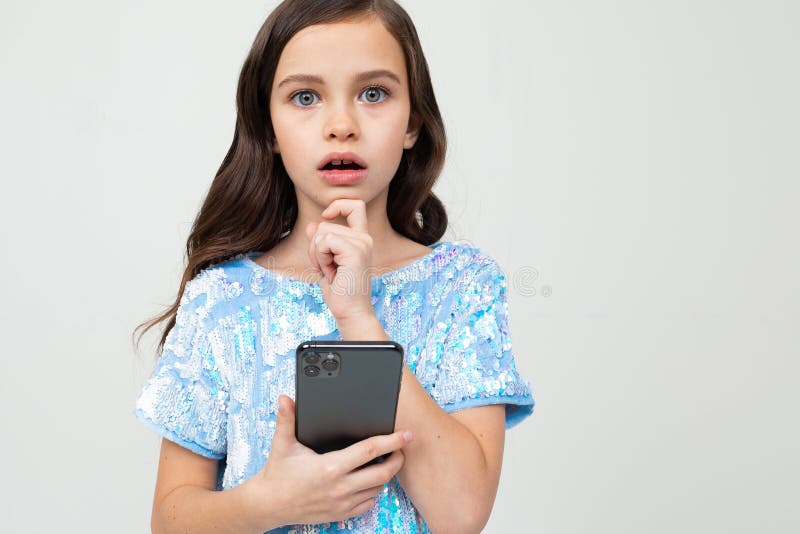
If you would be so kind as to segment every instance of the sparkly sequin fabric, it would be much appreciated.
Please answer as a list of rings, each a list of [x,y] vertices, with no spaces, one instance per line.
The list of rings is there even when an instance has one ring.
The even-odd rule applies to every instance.
[[[217,490],[233,488],[261,470],[269,455],[280,394],[295,398],[295,349],[302,341],[341,339],[334,319],[323,299],[319,284],[282,276],[254,262],[263,252],[250,252],[205,269],[187,284],[177,312],[176,324],[169,333],[159,360],[137,399],[133,414],[160,435],[208,458],[220,459]],[[509,331],[507,299],[507,280],[498,263],[479,248],[464,243],[443,241],[430,246],[431,253],[397,270],[372,276],[372,299],[375,312],[391,339],[403,345],[407,365],[434,400],[447,412],[491,404],[505,404],[507,429],[531,415],[534,405],[530,383],[516,369]],[[376,505],[365,514],[343,521],[312,525],[286,525],[269,533],[387,532],[404,533],[430,532],[395,476],[375,498]]]

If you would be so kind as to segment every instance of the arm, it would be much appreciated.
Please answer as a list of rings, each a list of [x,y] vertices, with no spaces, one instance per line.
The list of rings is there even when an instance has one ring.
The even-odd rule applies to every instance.
[[[461,533],[480,532],[488,521],[498,486],[503,453],[505,426],[505,405],[493,405],[466,409],[450,415],[433,400],[408,367],[404,365],[398,404],[396,427],[410,429],[415,439],[404,447],[405,462],[397,478],[434,533]],[[375,315],[338,325],[343,340],[386,340],[390,339]]]
[[[167,439],[162,439],[162,444],[151,521],[151,529],[154,534],[181,533],[249,533],[260,534],[279,525],[252,525],[254,514],[246,482],[229,490],[215,491],[218,461],[201,456]]]

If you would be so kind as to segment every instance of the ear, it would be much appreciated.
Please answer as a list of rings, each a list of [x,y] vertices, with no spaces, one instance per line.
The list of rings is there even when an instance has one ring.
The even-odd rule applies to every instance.
[[[404,149],[409,149],[413,147],[419,135],[421,127],[421,120],[414,112],[410,115],[408,127],[404,140]]]
[[[278,137],[271,128],[267,133],[267,140],[269,143],[273,154],[281,154],[281,148],[278,142]]]

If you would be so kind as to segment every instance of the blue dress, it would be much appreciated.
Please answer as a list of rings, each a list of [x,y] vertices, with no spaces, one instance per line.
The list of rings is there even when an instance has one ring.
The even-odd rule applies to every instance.
[[[264,253],[258,251],[239,255],[223,263],[209,266],[187,283],[177,311],[176,324],[168,334],[163,351],[136,402],[134,415],[158,434],[204,457],[220,460],[216,489],[230,489],[258,473],[266,463],[275,429],[279,394],[295,397],[295,349],[302,341],[341,339],[334,319],[323,299],[319,284],[282,276],[255,263],[254,259]],[[403,346],[407,365],[434,400],[447,412],[491,404],[505,404],[507,430],[532,414],[534,403],[530,382],[517,372],[509,330],[506,277],[496,261],[480,249],[466,243],[443,241],[430,246],[432,252],[396,270],[372,276],[372,302],[376,314],[390,338]],[[270,533],[375,532],[429,532],[427,525],[395,477],[375,497],[376,505],[364,514],[342,521],[311,525],[286,525]]]

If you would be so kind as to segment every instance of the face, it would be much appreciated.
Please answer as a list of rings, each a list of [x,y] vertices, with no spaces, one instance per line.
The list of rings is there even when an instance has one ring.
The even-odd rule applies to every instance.
[[[368,205],[376,199],[385,203],[389,184],[399,165],[403,150],[412,148],[419,130],[409,128],[410,100],[403,50],[378,19],[364,21],[317,25],[305,28],[292,37],[281,54],[272,86],[270,101],[270,112],[276,140],[274,151],[279,153],[287,172],[295,186],[300,212],[315,210],[318,216],[335,198],[363,199]],[[366,178],[355,184],[335,185],[326,182],[318,168],[321,161],[329,152],[355,152],[366,165]],[[397,79],[386,73],[359,78],[360,74],[375,70],[390,71]],[[295,75],[313,75],[317,80],[285,80]]]

